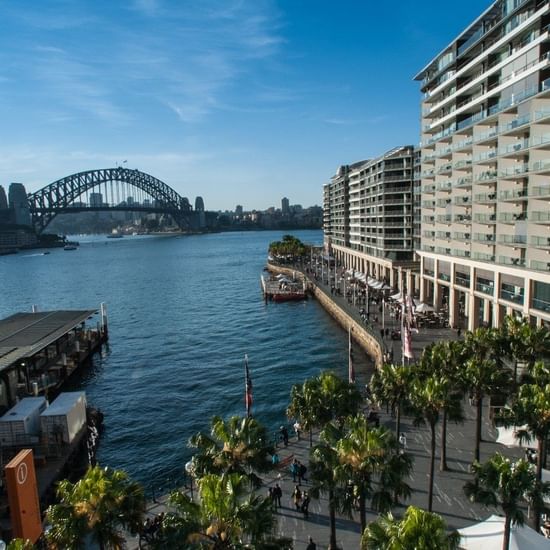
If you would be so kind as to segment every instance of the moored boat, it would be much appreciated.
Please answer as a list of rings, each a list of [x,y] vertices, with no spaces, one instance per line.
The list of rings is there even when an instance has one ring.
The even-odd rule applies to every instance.
[[[296,301],[303,300],[307,298],[305,283],[303,281],[295,279],[291,279],[283,275],[277,275],[279,276],[267,278],[262,276],[260,278],[265,299],[277,302]]]

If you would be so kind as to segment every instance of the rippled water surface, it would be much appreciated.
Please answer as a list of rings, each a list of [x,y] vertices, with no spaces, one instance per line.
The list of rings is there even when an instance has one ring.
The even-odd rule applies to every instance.
[[[98,453],[99,463],[127,470],[134,478],[146,484],[177,475],[190,454],[186,441],[195,431],[207,429],[211,415],[244,414],[244,386],[243,355],[248,352],[253,386],[255,416],[274,431],[283,420],[291,385],[330,367],[345,375],[347,371],[347,336],[314,300],[298,303],[264,304],[259,282],[269,242],[280,239],[282,232],[244,232],[181,237],[130,237],[114,240],[97,237],[81,237],[79,251],[54,250],[46,256],[32,252],[0,257],[0,318],[29,309],[36,303],[41,310],[93,308],[106,301],[109,313],[110,347],[76,383],[86,391],[90,403],[104,410],[106,427]],[[307,243],[322,244],[321,231],[293,232]],[[363,380],[368,365],[360,353],[358,375]]]

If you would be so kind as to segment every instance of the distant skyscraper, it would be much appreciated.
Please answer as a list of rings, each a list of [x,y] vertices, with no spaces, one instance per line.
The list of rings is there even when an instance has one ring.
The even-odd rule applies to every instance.
[[[11,208],[13,216],[13,220],[15,224],[29,226],[31,225],[31,219],[29,205],[25,188],[23,184],[19,183],[11,183],[9,190],[9,207]]]
[[[3,210],[8,209],[8,203],[6,195],[4,188],[0,184],[0,210]]]
[[[101,193],[91,193],[89,197],[90,205],[90,207],[101,207],[103,204],[103,197]]]
[[[195,202],[195,210],[198,211],[204,211],[204,202],[202,197],[201,196],[197,196]]]
[[[288,215],[290,212],[289,199],[285,197],[284,197],[281,202],[281,207],[283,216],[284,215]]]
[[[235,215],[239,217],[242,217],[243,215],[243,206],[241,205],[237,205],[235,209]]]

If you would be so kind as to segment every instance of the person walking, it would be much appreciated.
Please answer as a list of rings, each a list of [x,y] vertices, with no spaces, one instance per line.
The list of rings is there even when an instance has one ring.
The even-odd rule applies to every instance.
[[[298,485],[295,485],[295,488],[292,494],[292,496],[293,502],[297,511],[299,511],[301,506],[302,494],[300,489]]]
[[[301,507],[301,511],[303,512],[305,518],[307,519],[309,516],[308,510],[310,501],[310,498],[307,492],[304,492],[303,499]]]
[[[282,496],[282,490],[278,482],[273,490],[273,494],[275,499],[276,506],[280,508],[282,506],[281,502]]]
[[[307,471],[307,467],[303,464],[299,462],[298,463],[298,467],[299,471],[298,474],[299,484],[303,479],[303,481],[307,482],[305,475]]]
[[[280,428],[281,438],[283,442],[285,447],[287,447],[288,446],[289,436],[287,428],[285,426],[281,426]]]
[[[290,466],[290,472],[292,476],[294,484],[297,480],[296,479],[298,475],[299,472],[297,459],[294,459]]]
[[[407,448],[407,440],[405,434],[402,432],[399,437],[399,444],[402,449],[403,452],[405,452]]]
[[[297,419],[293,426],[296,434],[297,439],[299,442],[300,438],[301,426],[298,420]]]
[[[314,542],[311,536],[309,538],[309,542],[306,548],[306,550],[317,550],[316,544]]]

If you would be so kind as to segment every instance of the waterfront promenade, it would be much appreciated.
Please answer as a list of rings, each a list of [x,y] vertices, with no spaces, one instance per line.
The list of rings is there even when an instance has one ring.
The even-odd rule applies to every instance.
[[[449,472],[436,472],[434,490],[434,512],[441,514],[451,529],[459,528],[473,524],[491,515],[496,510],[470,503],[463,494],[463,486],[471,477],[468,471],[473,458],[475,423],[475,410],[465,401],[466,421],[460,425],[449,424],[447,449]],[[276,510],[279,535],[293,538],[295,550],[305,550],[310,535],[316,543],[318,549],[328,548],[330,530],[327,496],[311,501],[308,518],[304,518],[303,513],[296,511],[291,500],[291,495],[294,485],[289,468],[272,471],[263,477],[264,485],[261,490],[267,494],[268,488],[280,484],[283,492],[282,507]],[[407,436],[407,450],[414,458],[414,470],[409,482],[413,490],[412,497],[394,510],[394,515],[401,515],[409,503],[426,509],[428,498],[428,482],[430,437],[428,427],[414,427],[411,418],[405,416],[402,420],[402,430]],[[499,450],[510,457],[523,458],[523,450],[518,448],[509,449],[495,442],[496,431],[489,422],[489,409],[487,405],[484,410],[483,441],[481,445],[481,462]],[[337,515],[337,538],[339,547],[343,550],[358,550],[360,542],[359,517],[357,513],[353,519]],[[301,440],[291,437],[288,447],[279,446],[278,452],[282,461],[291,455],[307,465],[310,451],[309,438],[305,433]],[[155,502],[149,502],[146,515],[151,518],[166,510],[166,497],[162,496]],[[381,423],[393,429],[395,420],[388,414],[381,412]],[[132,550],[139,548],[137,539],[128,539],[128,548]],[[368,510],[367,521],[377,519],[377,513]],[[302,491],[308,491],[309,481],[301,485]],[[438,433],[437,446],[439,452],[440,442]]]
[[[466,421],[461,425],[448,424],[447,459],[449,470],[445,472],[436,471],[434,487],[434,512],[441,514],[450,528],[455,529],[470,525],[487,517],[497,511],[469,502],[463,494],[463,485],[471,478],[469,467],[473,459],[475,436],[475,411],[466,399],[465,404]],[[268,488],[280,484],[283,492],[282,507],[276,510],[279,535],[293,538],[295,549],[305,549],[310,535],[321,550],[328,547],[330,529],[327,496],[311,501],[308,518],[296,510],[291,500],[291,495],[294,485],[289,468],[274,471],[264,477],[264,486],[261,490],[267,494]],[[415,427],[410,417],[403,417],[401,427],[407,438],[407,450],[414,458],[414,470],[409,482],[413,490],[411,498],[394,510],[395,515],[401,515],[409,503],[426,509],[428,501],[428,480],[430,439],[429,430],[426,426]],[[523,450],[518,448],[509,449],[495,442],[497,433],[490,420],[489,404],[484,405],[484,416],[481,451],[481,462],[499,450],[510,457],[519,458],[524,456]],[[339,548],[345,550],[359,548],[360,540],[359,518],[357,513],[354,518],[337,516],[337,537]],[[422,328],[418,334],[413,334],[413,351],[416,359],[420,357],[423,348],[433,341],[458,338],[457,332],[448,328]],[[293,436],[287,448],[278,446],[281,460],[291,456],[308,465],[309,457],[309,439],[307,436],[299,441]],[[354,306],[343,296],[333,294],[328,286],[317,280],[313,282],[337,305],[358,323],[365,326],[359,312],[360,306]],[[153,517],[166,509],[166,496],[148,506],[148,516]],[[388,350],[393,343],[394,362],[401,362],[401,341],[382,340]],[[381,423],[393,430],[394,420],[390,414],[381,411]],[[390,330],[398,328],[397,321],[388,317],[386,325]],[[369,328],[373,334],[380,330],[381,324],[371,321]],[[369,510],[367,520],[372,521],[378,516],[375,512]],[[137,539],[129,543],[129,548],[138,548]],[[437,438],[437,448],[439,453],[440,443],[439,432]],[[309,483],[305,482],[301,488],[307,491]],[[281,411],[281,423],[285,422],[284,411]],[[436,455],[436,467],[438,467],[439,454]]]

